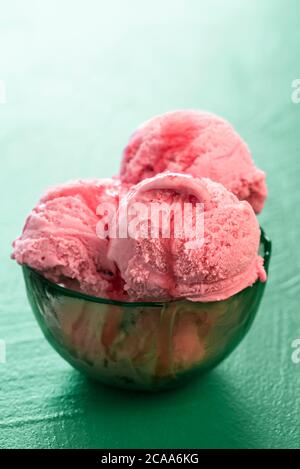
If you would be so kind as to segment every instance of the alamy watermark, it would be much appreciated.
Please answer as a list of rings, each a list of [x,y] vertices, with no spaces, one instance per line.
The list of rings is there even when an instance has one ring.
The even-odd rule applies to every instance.
[[[291,84],[291,88],[294,90],[291,93],[291,101],[295,104],[299,104],[300,102],[300,78],[296,79],[295,78]]]
[[[102,239],[111,238],[154,239],[167,238],[183,239],[189,249],[198,249],[203,245],[204,239],[204,204],[187,202],[182,204],[178,202],[171,203],[163,202],[152,202],[148,203],[138,202],[121,203],[118,210],[114,204],[106,203],[100,204],[97,209],[97,213],[101,218],[97,225],[97,236]]]
[[[2,364],[6,363],[6,343],[5,341],[0,339],[0,364]]]
[[[5,104],[7,101],[6,90],[6,86],[5,81],[1,80],[0,81],[0,104]]]
[[[294,349],[291,355],[291,359],[294,364],[299,364],[300,362],[300,339],[296,339],[291,343],[291,347]]]

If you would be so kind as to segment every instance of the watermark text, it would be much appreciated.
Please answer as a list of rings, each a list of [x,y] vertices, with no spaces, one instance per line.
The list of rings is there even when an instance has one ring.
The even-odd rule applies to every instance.
[[[0,364],[2,364],[6,363],[6,344],[4,340],[0,339]]]
[[[204,240],[204,204],[187,202],[183,203],[152,202],[148,203],[139,202],[135,202],[130,204],[121,203],[118,210],[114,204],[106,203],[100,204],[97,209],[97,213],[100,219],[97,225],[97,236],[102,239],[128,238],[137,239],[168,239],[172,238],[177,239],[183,239],[187,248],[190,249],[200,248],[203,244]]]
[[[1,80],[0,81],[0,104],[5,104],[7,101],[6,90],[6,86],[5,81]]]
[[[294,79],[291,85],[291,86],[293,90],[291,94],[291,99],[292,103],[297,104],[299,104],[300,102],[300,78],[296,79]]]
[[[294,349],[291,355],[291,359],[294,364],[299,364],[300,362],[300,339],[296,339],[291,343],[291,347]]]

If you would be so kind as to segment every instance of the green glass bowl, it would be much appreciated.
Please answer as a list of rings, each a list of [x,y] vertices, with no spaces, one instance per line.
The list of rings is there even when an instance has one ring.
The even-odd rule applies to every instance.
[[[73,366],[90,377],[107,384],[129,389],[153,391],[176,386],[192,376],[202,373],[214,367],[234,349],[246,334],[254,319],[266,285],[259,281],[226,300],[215,302],[193,302],[185,300],[179,300],[167,302],[122,302],[93,297],[67,289],[51,282],[29,267],[23,266],[23,270],[29,302],[45,336],[57,352]],[[271,253],[271,242],[261,230],[260,250],[267,272]]]

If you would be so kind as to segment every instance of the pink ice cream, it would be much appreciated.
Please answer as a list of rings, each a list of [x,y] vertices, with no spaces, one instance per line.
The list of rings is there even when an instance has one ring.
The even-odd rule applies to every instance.
[[[93,295],[113,297],[120,294],[121,282],[114,263],[107,258],[108,240],[98,238],[96,228],[101,216],[96,213],[100,204],[106,202],[117,206],[118,202],[120,186],[119,182],[110,179],[104,180],[94,180],[89,181],[77,181],[55,187],[47,191],[40,200],[27,219],[22,234],[13,244],[13,257],[18,263],[27,265],[43,274],[47,278],[58,284]]]
[[[198,245],[185,238],[184,234],[180,237],[175,236],[175,215],[170,215],[171,236],[165,238],[161,234],[161,219],[157,219],[153,231],[160,234],[156,238],[149,235],[149,212],[139,224],[137,234],[122,238],[111,239],[108,254],[109,259],[116,263],[125,282],[125,288],[132,299],[153,299],[187,298],[196,301],[213,301],[225,299],[251,285],[258,279],[265,282],[266,276],[263,266],[263,260],[258,254],[260,238],[260,228],[251,205],[245,201],[241,201],[220,184],[205,178],[195,178],[189,175],[170,173],[161,173],[154,177],[146,179],[131,188],[121,202],[119,208],[119,222],[122,227],[127,219],[128,227],[137,217],[132,208],[136,202],[148,207],[152,204],[175,204],[182,208],[188,201],[196,209],[196,203],[202,203],[204,207],[203,213],[204,229],[202,239],[203,243]],[[155,221],[151,220],[151,230]]]
[[[255,212],[259,213],[262,209],[267,195],[264,172],[255,167],[248,147],[231,125],[222,118],[210,113],[198,111],[187,110],[170,112],[152,119],[140,126],[133,135],[124,151],[120,174],[122,182],[135,184],[146,178],[151,177],[163,171],[179,172],[192,175],[196,177],[206,177],[221,183],[241,200],[246,200],[251,204]]]
[[[40,307],[46,327],[57,340],[59,352],[63,348],[76,366],[105,381],[129,386],[138,384],[142,389],[172,381],[189,371],[218,362],[228,351],[228,346],[244,328],[249,318],[245,305],[253,315],[253,299],[261,287],[249,289],[240,295],[234,295],[259,280],[267,280],[263,260],[259,255],[260,229],[254,212],[261,211],[266,197],[265,174],[255,167],[248,148],[229,123],[212,114],[193,111],[178,111],[155,118],[141,126],[133,136],[125,150],[119,179],[79,180],[51,188],[41,198],[28,217],[21,236],[13,242],[13,257],[19,264],[29,266],[56,284],[90,295],[119,301],[104,301],[76,295],[47,295],[47,299],[33,295]],[[36,276],[25,276],[27,288],[35,289]],[[181,217],[187,209],[190,216],[188,233]],[[148,304],[129,304],[146,300]]]

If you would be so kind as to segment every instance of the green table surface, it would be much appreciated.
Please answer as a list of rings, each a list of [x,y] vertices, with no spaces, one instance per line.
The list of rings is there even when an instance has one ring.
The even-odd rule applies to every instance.
[[[16,1],[0,2],[0,80],[5,80],[7,103],[0,105],[1,274],[0,303],[0,338],[6,342],[7,363],[0,363],[0,448],[125,448],[218,447],[223,448],[300,447],[300,365],[292,362],[292,341],[300,336],[300,105],[291,101],[291,83],[300,76],[300,5],[298,0],[154,0]],[[65,363],[50,347],[41,334],[27,302],[20,268],[9,259],[11,242],[20,232],[25,218],[46,186],[75,178],[107,177],[117,172],[123,146],[137,125],[152,116],[175,108],[203,108],[222,115],[233,123],[251,147],[255,160],[268,174],[269,197],[260,221],[272,239],[274,248],[267,288],[255,323],[244,341],[233,354],[212,372],[180,389],[155,395],[127,393],[91,383]]]

